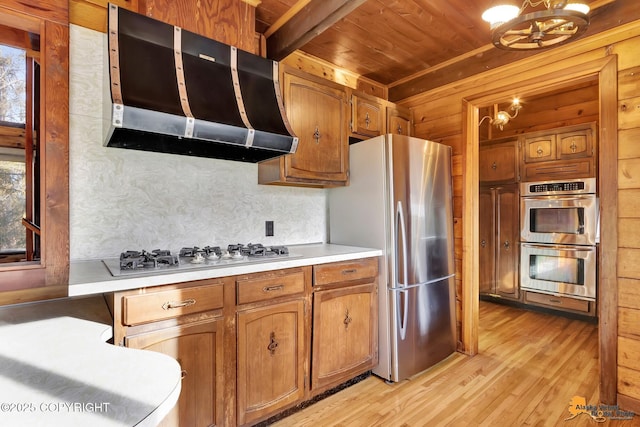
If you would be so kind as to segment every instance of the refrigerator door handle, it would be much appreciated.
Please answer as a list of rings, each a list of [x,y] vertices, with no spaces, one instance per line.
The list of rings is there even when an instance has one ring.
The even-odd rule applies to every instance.
[[[404,291],[408,289],[417,287],[434,283],[442,281],[451,278],[455,276],[455,273],[449,275],[440,277],[441,278],[434,279],[424,282],[414,284],[404,285],[397,287],[392,287],[388,288],[389,290],[396,291]]]
[[[398,238],[400,237],[402,241],[403,278],[406,280],[408,276],[408,263],[406,259],[407,249],[406,232],[406,228],[402,206],[402,202],[398,200],[396,209],[395,234],[396,237],[395,242],[395,252],[396,256],[395,269],[395,283],[400,287],[404,287],[405,285],[399,281],[398,266],[398,258],[400,254],[398,247]]]
[[[406,336],[408,319],[408,302],[409,296],[407,290],[400,290],[396,298],[397,309],[396,309],[399,333],[401,340],[405,340]]]

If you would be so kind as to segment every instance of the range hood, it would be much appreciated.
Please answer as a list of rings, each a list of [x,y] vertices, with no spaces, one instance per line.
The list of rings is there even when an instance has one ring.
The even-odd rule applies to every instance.
[[[278,63],[113,5],[109,3],[108,39],[109,75],[112,106],[105,112],[109,127],[104,146],[250,162],[256,162],[295,152],[299,140],[292,132],[284,111],[279,84]]]

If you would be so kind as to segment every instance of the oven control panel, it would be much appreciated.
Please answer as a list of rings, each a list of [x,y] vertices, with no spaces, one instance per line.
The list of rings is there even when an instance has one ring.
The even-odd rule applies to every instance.
[[[548,195],[577,194],[596,194],[596,178],[583,178],[585,179],[580,179],[560,181],[553,181],[531,182],[521,184],[521,196]]]
[[[530,193],[556,192],[563,192],[583,190],[585,186],[583,182],[555,182],[553,183],[545,183],[535,184],[530,186]]]

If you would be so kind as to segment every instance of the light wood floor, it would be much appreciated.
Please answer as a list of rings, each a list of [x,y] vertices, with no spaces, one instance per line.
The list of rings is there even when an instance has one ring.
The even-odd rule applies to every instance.
[[[640,414],[630,421],[610,421],[597,423],[584,413],[568,422],[570,401],[575,396],[585,397],[587,405],[598,405],[598,333],[596,324],[532,312],[481,301],[480,308],[479,354],[473,358],[457,353],[425,372],[402,382],[389,385],[379,378],[373,376],[278,422],[273,426],[388,426],[399,427],[422,426],[630,426],[640,425]]]

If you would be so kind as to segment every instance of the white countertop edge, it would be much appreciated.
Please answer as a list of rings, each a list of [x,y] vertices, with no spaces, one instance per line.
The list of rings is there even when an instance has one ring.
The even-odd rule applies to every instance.
[[[167,396],[166,400],[156,408],[156,410],[151,413],[137,424],[136,423],[136,427],[157,427],[170,412],[174,408],[178,401],[181,391],[181,382],[178,382],[175,387],[171,394]]]
[[[69,296],[79,296],[127,290],[139,288],[223,277],[311,265],[353,260],[364,258],[382,256],[382,251],[378,249],[329,244],[290,245],[290,252],[302,256],[289,259],[275,259],[271,261],[252,264],[244,264],[184,271],[172,273],[163,273],[155,275],[146,275],[122,277],[113,277],[101,260],[79,261],[71,262],[70,275]]]

